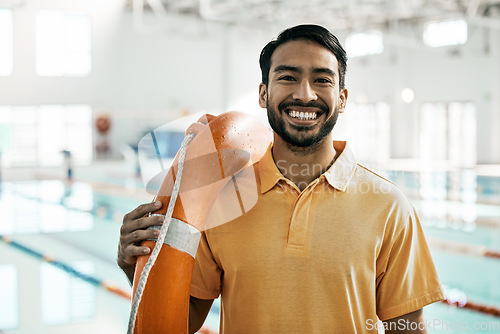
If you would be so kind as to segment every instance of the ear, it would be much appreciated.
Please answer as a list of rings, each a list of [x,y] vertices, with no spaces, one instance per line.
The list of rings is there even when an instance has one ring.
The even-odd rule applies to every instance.
[[[267,86],[262,83],[260,83],[259,86],[259,104],[261,108],[267,108]]]
[[[348,91],[346,88],[342,88],[344,89],[341,89],[339,97],[340,102],[339,105],[339,112],[342,113],[344,112],[346,106],[348,95]]]

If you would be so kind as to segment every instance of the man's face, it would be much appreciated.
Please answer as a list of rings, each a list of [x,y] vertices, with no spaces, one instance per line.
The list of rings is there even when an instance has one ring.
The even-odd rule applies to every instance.
[[[338,117],[338,113],[343,111],[347,97],[347,89],[339,90],[338,62],[334,54],[319,44],[305,40],[289,41],[279,46],[272,55],[269,77],[269,82],[267,88],[263,83],[259,87],[259,103],[261,107],[266,108],[270,124],[274,131],[285,141],[295,146],[302,147],[311,146],[320,142],[329,135],[335,124]]]

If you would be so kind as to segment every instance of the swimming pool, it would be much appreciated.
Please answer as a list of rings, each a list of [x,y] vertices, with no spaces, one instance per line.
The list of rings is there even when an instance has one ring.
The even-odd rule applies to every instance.
[[[123,296],[132,292],[127,280],[116,264],[116,253],[122,216],[141,203],[151,200],[151,195],[138,189],[130,190],[123,184],[114,183],[76,182],[69,183],[59,180],[42,180],[1,183],[0,208],[3,217],[0,232],[4,239],[0,244],[0,276],[3,283],[0,287],[0,331],[7,334],[34,333],[125,333],[131,303]],[[472,177],[470,173],[459,174],[459,185],[455,184],[457,176],[448,173],[424,175],[419,173],[387,172],[387,177],[403,188],[410,196],[420,215],[442,283],[446,286],[450,299],[500,307],[500,259],[484,256],[483,250],[500,252],[500,201],[496,203],[500,190],[500,178]],[[424,309],[431,333],[447,333],[500,332],[500,318],[482,313],[443,304],[435,304]],[[209,327],[218,328],[218,300],[207,320]],[[483,327],[474,330],[476,324]]]

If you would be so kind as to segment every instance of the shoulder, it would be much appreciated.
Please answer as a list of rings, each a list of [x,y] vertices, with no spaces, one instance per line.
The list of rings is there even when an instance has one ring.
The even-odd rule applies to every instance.
[[[413,206],[404,192],[396,185],[391,181],[374,171],[360,164],[357,164],[354,174],[348,187],[348,191],[354,193],[368,203],[371,203],[378,207],[389,209],[407,217],[407,216],[413,212]]]

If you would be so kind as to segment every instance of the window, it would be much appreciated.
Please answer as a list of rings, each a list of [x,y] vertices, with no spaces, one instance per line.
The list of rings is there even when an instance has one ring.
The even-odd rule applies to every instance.
[[[470,103],[453,102],[451,103],[426,103],[421,106],[420,143],[420,156],[422,160],[445,161],[456,167],[474,167],[477,155],[476,148],[476,109],[474,104]]]
[[[10,134],[8,141],[12,145],[10,151],[8,147],[1,157],[3,161],[7,166],[10,159],[15,165],[22,166],[31,166],[36,165],[37,159],[37,132],[36,107],[23,106],[25,107],[15,107],[10,114],[10,124],[12,125],[9,130]]]
[[[91,25],[89,16],[85,14],[59,11],[39,11],[36,17],[36,70],[38,75],[43,76],[85,76],[89,74],[91,70]]]
[[[474,167],[477,161],[476,142],[477,135],[476,116],[476,109],[473,103],[465,103],[453,102],[448,105],[448,140],[449,142],[448,157],[452,164],[456,166]]]
[[[390,157],[390,108],[388,104],[380,102],[373,104],[348,104],[348,108],[346,112],[339,115],[339,120],[333,131],[334,138],[340,138],[347,141],[358,159],[364,163],[372,165],[386,163]]]
[[[463,20],[452,20],[454,21],[433,22],[429,23],[424,27],[424,31],[423,36],[424,43],[432,47],[436,47],[453,45],[466,44],[468,37],[468,29],[467,22]]]
[[[0,9],[0,76],[8,76],[12,74],[13,70],[13,14],[11,10],[5,9]]]
[[[382,32],[378,31],[372,31],[374,32],[360,33],[355,33],[348,36],[345,43],[346,51],[349,57],[355,57],[369,55],[379,54],[383,52],[384,48],[383,40],[383,36]]]
[[[82,165],[89,164],[92,160],[93,153],[92,124],[92,109],[86,105],[72,105],[68,106],[58,105],[46,106],[0,107],[0,147],[2,166],[6,167],[23,166],[53,166],[62,165],[63,159],[62,150],[69,150],[72,155],[72,162],[76,165]]]
[[[444,227],[448,224],[453,228],[472,229],[477,216],[477,179],[473,168],[476,163],[477,152],[476,147],[476,108],[473,103],[465,102],[451,102],[449,103],[426,103],[422,105],[420,112],[420,156],[424,167],[420,173],[420,195],[424,200],[421,210],[423,220],[431,224]],[[447,167],[454,167],[447,171]]]
[[[84,105],[74,105],[70,106],[56,105],[46,105],[38,108],[38,130],[39,134],[37,139],[38,149],[39,165],[46,166],[54,165],[54,162],[62,163],[62,157],[61,150],[67,150],[71,152],[72,156],[72,162],[76,164],[85,164],[90,162],[92,158],[92,132],[91,128],[92,116],[91,107]]]
[[[433,160],[435,161],[440,160],[442,161],[447,159],[447,142],[446,105],[443,103],[426,103],[421,106],[420,147],[420,158],[425,161]]]

